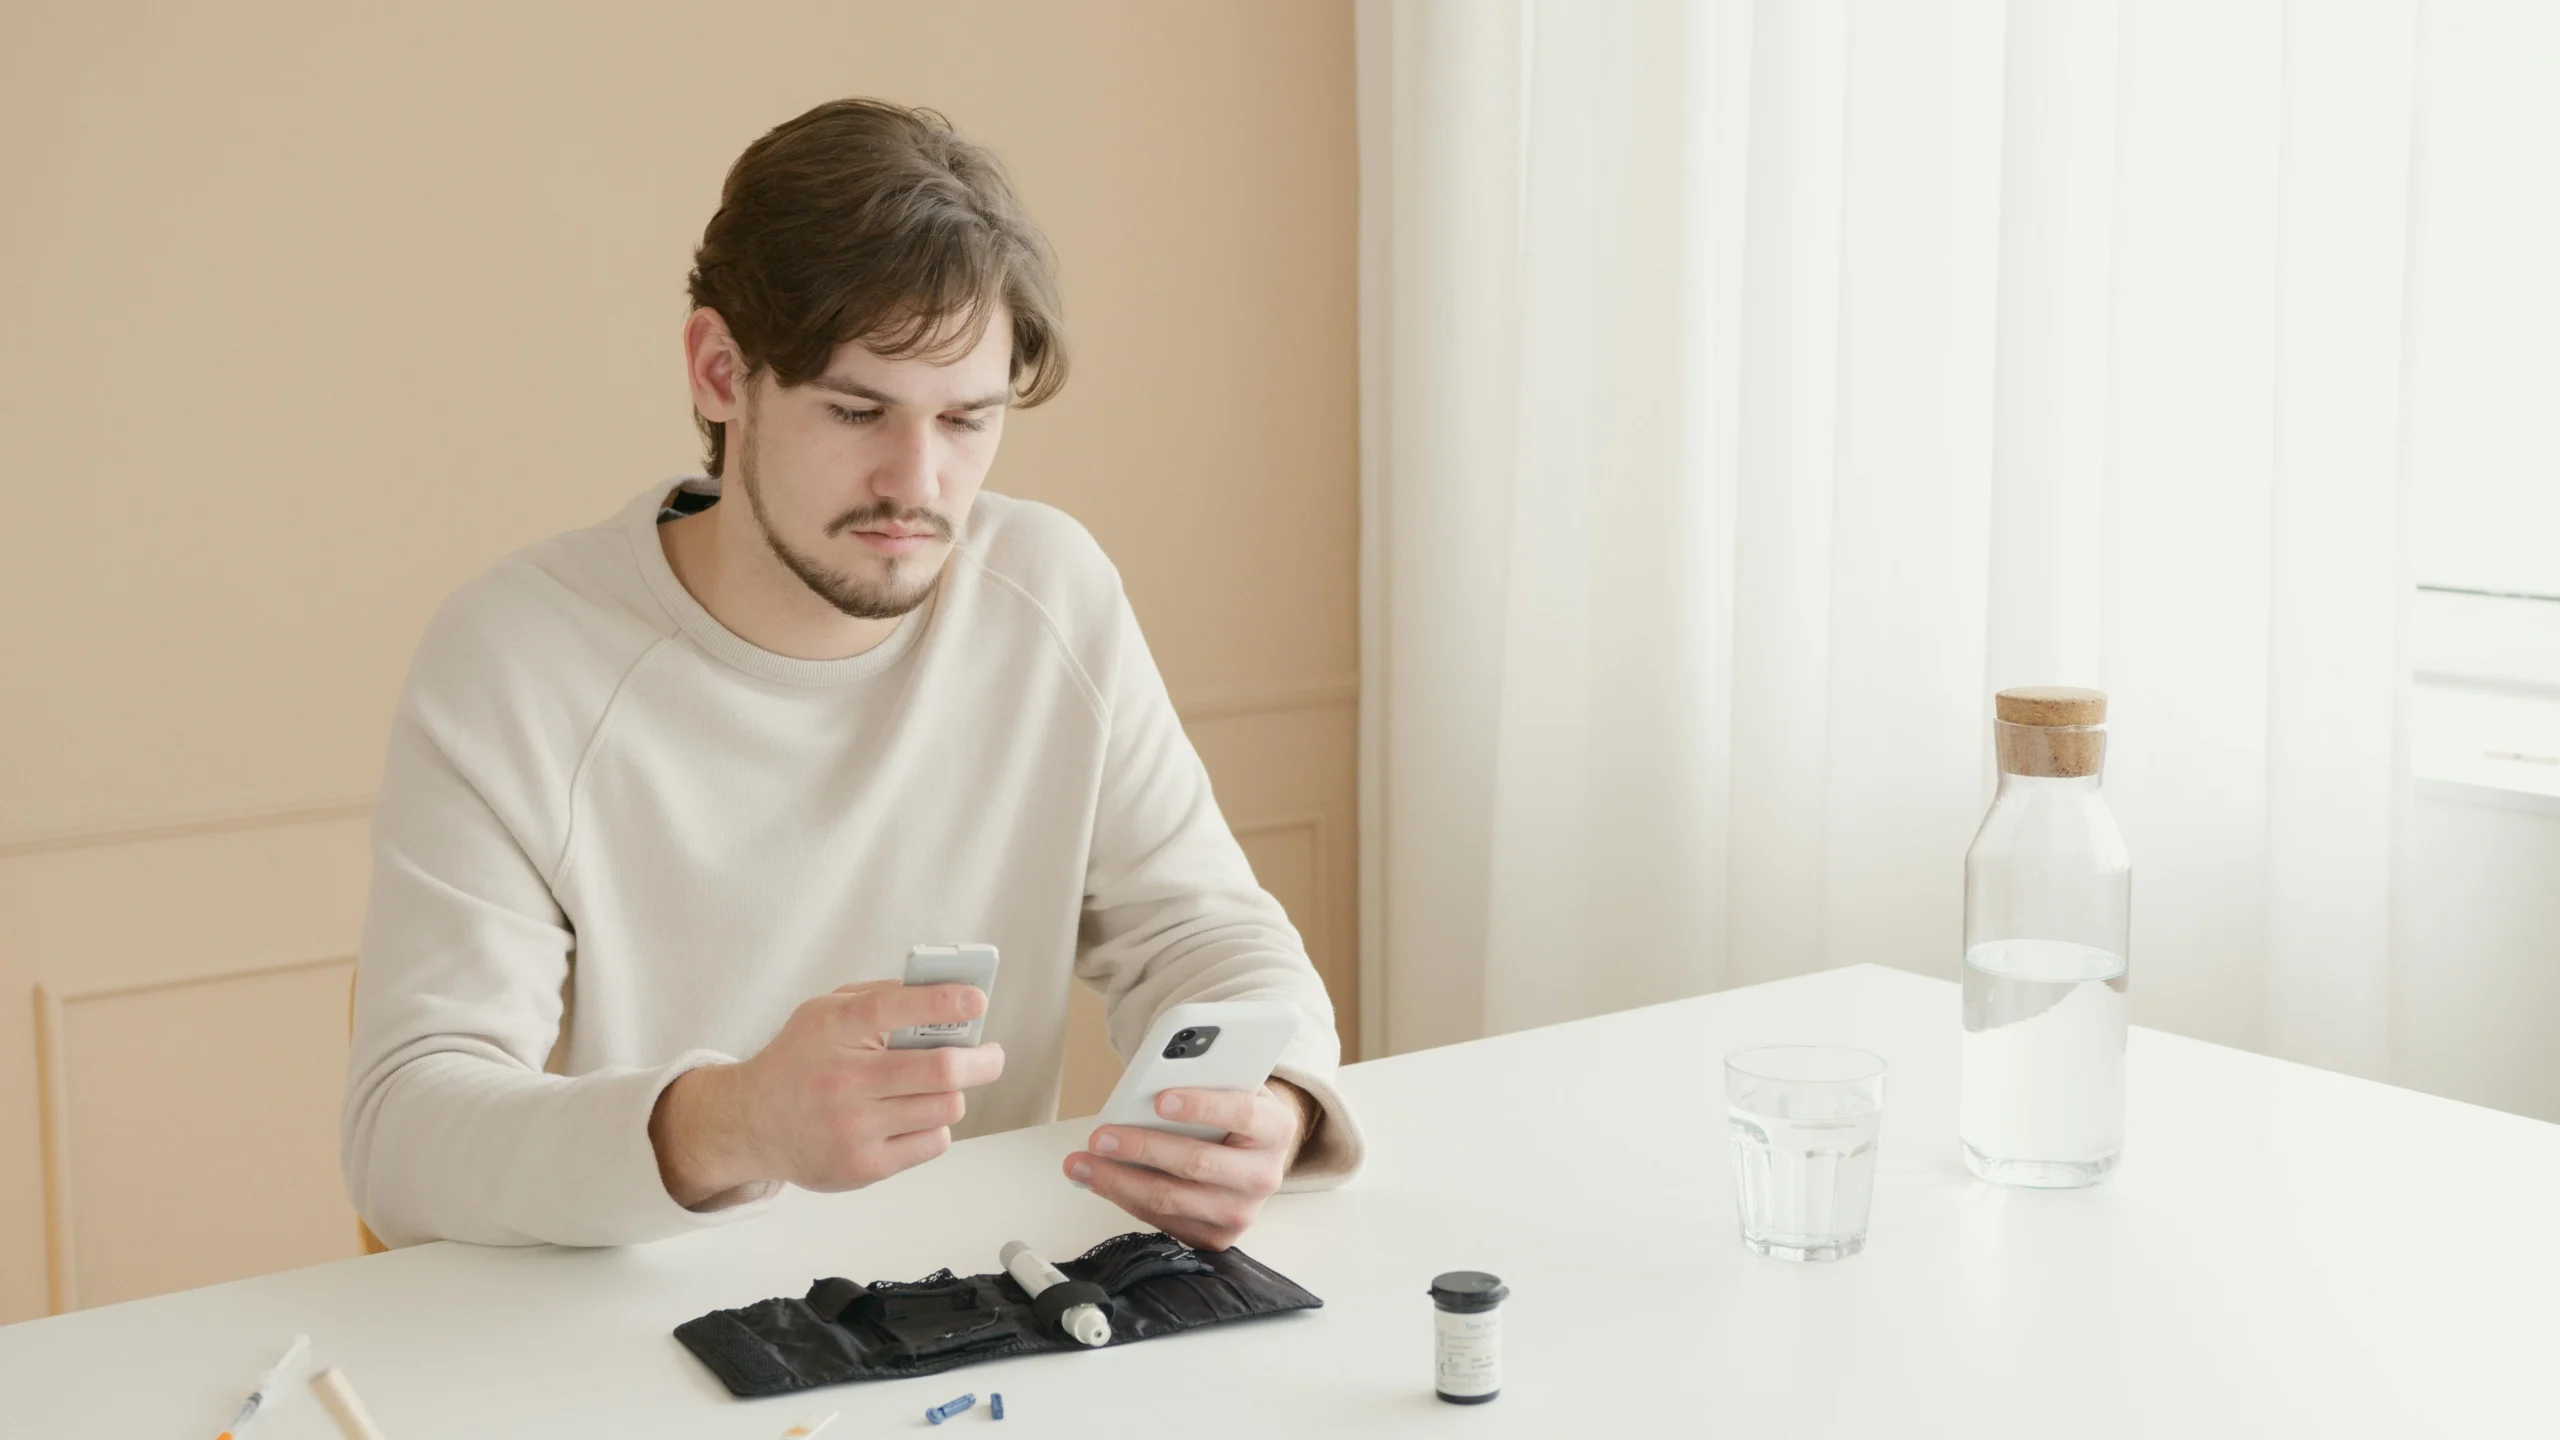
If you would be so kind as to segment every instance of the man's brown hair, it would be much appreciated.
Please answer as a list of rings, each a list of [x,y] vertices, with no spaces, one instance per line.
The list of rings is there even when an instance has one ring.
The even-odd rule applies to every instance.
[[[838,346],[856,339],[883,356],[958,356],[977,344],[998,305],[1010,315],[1014,404],[1036,406],[1064,386],[1067,362],[1053,258],[992,153],[960,137],[941,114],[864,98],[825,103],[760,136],[731,167],[687,281],[692,304],[720,314],[744,356],[746,384],[769,367],[780,386],[801,385],[823,373]],[[707,441],[706,473],[723,474],[726,425],[694,416]]]

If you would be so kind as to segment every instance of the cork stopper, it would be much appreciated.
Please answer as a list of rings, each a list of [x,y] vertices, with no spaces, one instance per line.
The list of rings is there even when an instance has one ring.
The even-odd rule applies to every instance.
[[[2008,723],[2041,727],[2103,725],[2107,702],[2105,694],[2098,690],[2064,686],[2029,686],[2002,690],[1995,695],[1996,718]]]
[[[2064,778],[2097,775],[2104,759],[2106,696],[2101,691],[2067,686],[2032,686],[1998,691],[1995,702],[1998,761],[2003,772],[2023,776]]]

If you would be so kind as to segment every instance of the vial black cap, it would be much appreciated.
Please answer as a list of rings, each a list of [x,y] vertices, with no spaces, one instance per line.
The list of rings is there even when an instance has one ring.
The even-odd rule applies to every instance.
[[[1475,1271],[1453,1271],[1436,1275],[1429,1293],[1436,1306],[1444,1310],[1465,1313],[1493,1309],[1508,1297],[1508,1290],[1495,1274]]]

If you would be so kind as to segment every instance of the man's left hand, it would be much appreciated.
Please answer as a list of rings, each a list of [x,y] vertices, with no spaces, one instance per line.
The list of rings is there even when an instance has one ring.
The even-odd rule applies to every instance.
[[[1089,1149],[1066,1157],[1065,1174],[1137,1217],[1196,1249],[1224,1250],[1252,1224],[1265,1200],[1277,1189],[1321,1111],[1312,1097],[1285,1081],[1272,1080],[1257,1092],[1173,1089],[1158,1096],[1157,1113],[1169,1120],[1226,1129],[1228,1138],[1219,1143],[1140,1127],[1102,1126],[1091,1135]]]

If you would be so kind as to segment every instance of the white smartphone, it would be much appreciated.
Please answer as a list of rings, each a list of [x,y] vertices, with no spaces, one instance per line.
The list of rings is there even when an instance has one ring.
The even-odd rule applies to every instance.
[[[998,948],[990,944],[958,944],[954,945],[920,945],[910,948],[902,983],[913,986],[953,983],[973,985],[989,996],[989,1011],[970,1021],[907,1027],[890,1032],[889,1047],[902,1049],[976,1045],[981,1043],[986,1015],[990,1013],[999,959]]]
[[[1223,1128],[1165,1120],[1155,1110],[1157,1097],[1163,1090],[1181,1088],[1253,1092],[1262,1086],[1303,1020],[1300,1010],[1290,1002],[1273,1000],[1191,1002],[1172,1007],[1156,1019],[1143,1045],[1127,1067],[1099,1116],[1100,1123],[1148,1128],[1219,1142],[1229,1133]]]

